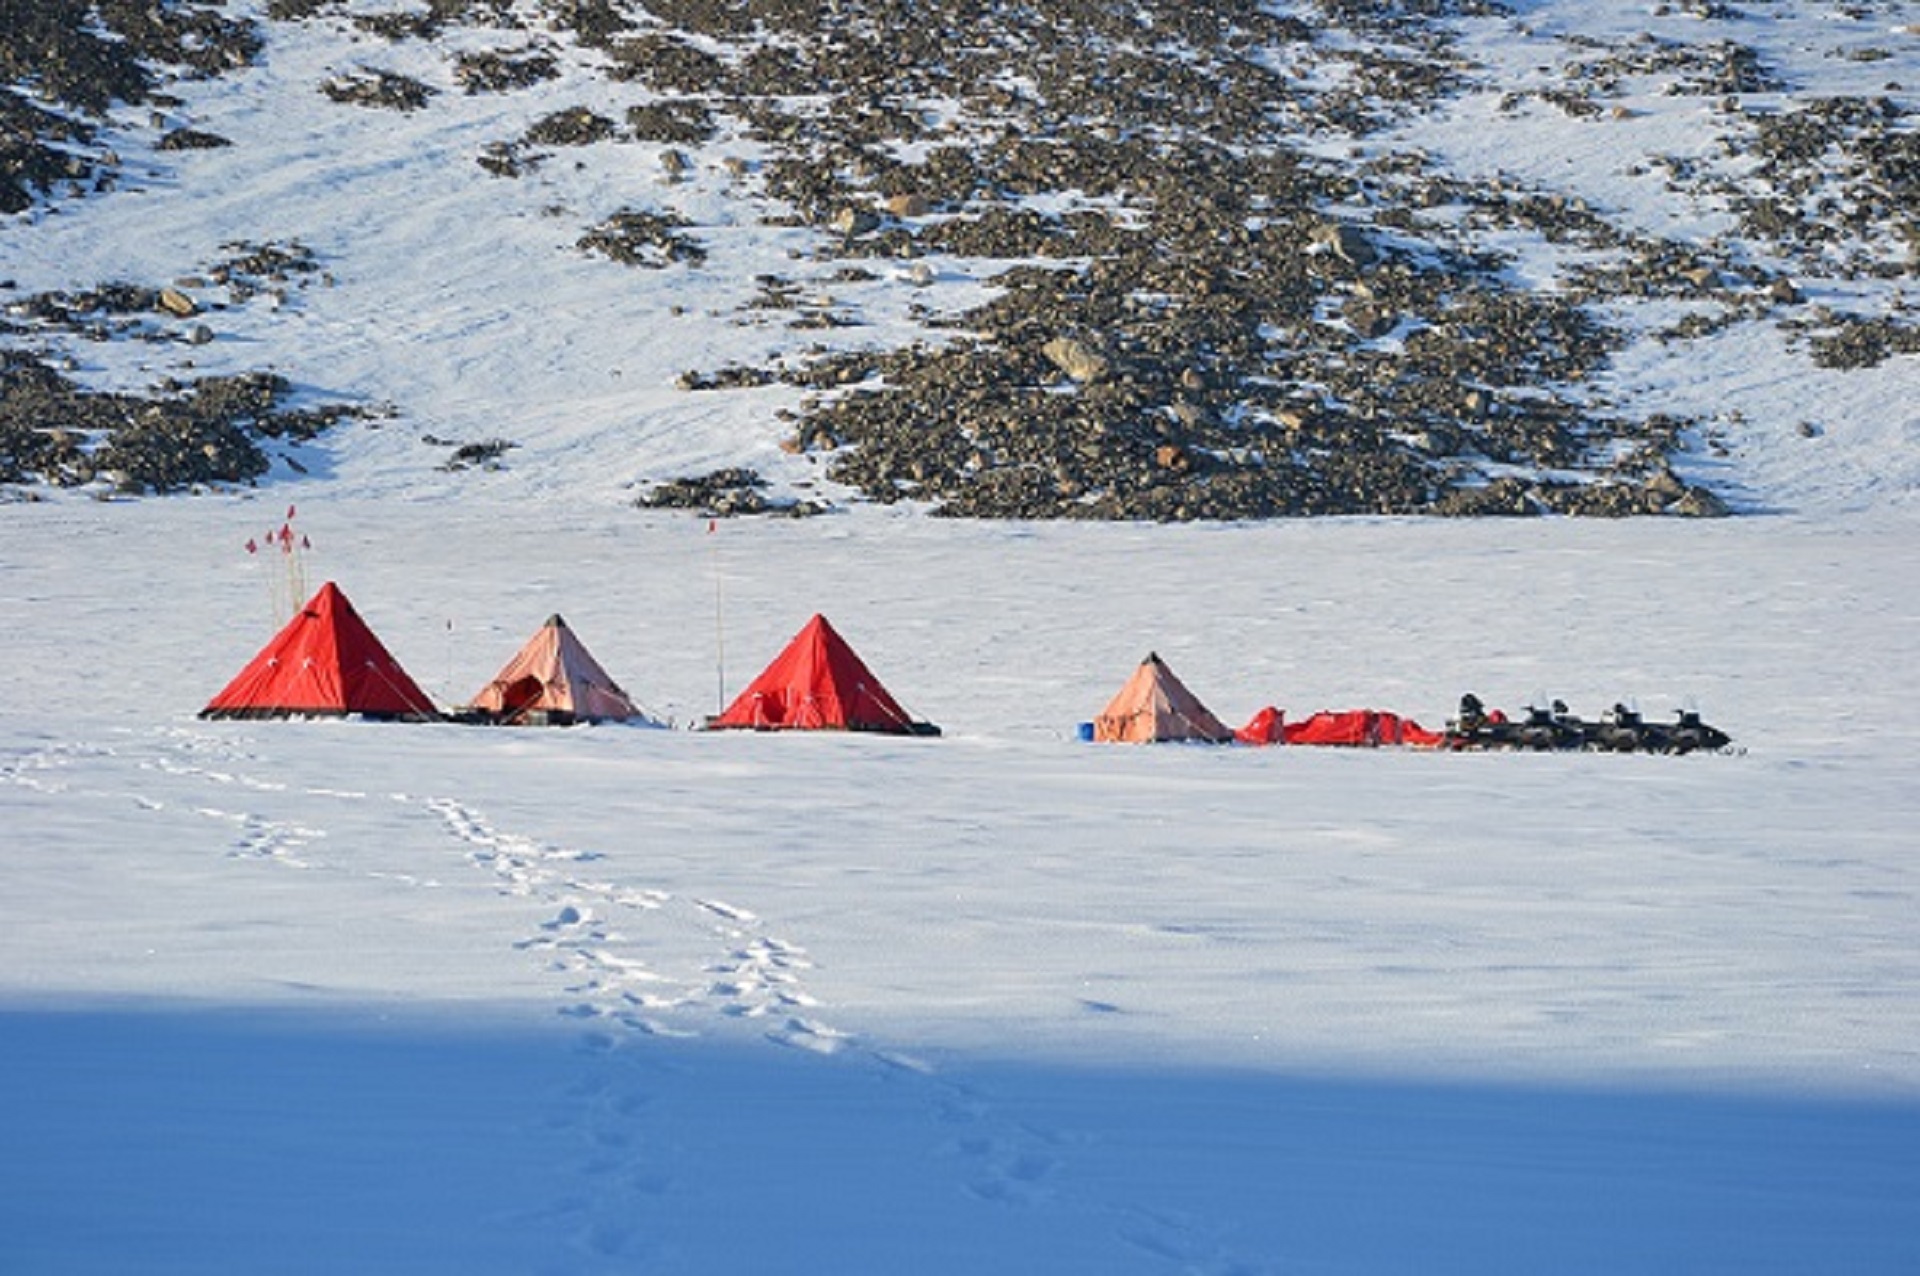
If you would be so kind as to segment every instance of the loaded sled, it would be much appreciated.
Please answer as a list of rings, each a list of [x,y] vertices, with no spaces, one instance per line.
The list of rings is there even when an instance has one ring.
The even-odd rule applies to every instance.
[[[1647,723],[1638,712],[1618,702],[1598,720],[1589,721],[1572,714],[1564,702],[1555,699],[1546,707],[1530,706],[1517,722],[1498,710],[1487,710],[1475,695],[1463,696],[1459,716],[1447,722],[1444,747],[1457,750],[1599,751],[1685,754],[1700,750],[1718,751],[1733,743],[1730,734],[1703,722],[1697,712],[1682,709],[1673,723]]]

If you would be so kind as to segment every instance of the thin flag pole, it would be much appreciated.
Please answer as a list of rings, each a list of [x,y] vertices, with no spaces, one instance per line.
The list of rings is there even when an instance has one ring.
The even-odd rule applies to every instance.
[[[294,522],[297,515],[297,506],[290,504],[278,534],[288,599],[287,614],[292,615],[306,599],[302,548],[305,537],[295,531]]]
[[[726,697],[724,626],[724,606],[723,583],[717,539],[717,520],[710,518],[707,531],[710,545],[715,599],[716,664],[717,694],[716,714],[725,713]]]

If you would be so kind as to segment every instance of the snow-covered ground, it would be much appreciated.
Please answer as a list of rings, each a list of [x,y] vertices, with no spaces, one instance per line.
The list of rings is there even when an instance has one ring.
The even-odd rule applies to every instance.
[[[1914,527],[1909,516],[1634,524],[1341,522],[1229,528],[1001,527],[876,518],[703,527],[663,516],[331,503],[300,514],[316,543],[307,570],[336,577],[415,676],[450,701],[470,696],[555,607],[637,697],[684,722],[715,703],[717,577],[733,688],[823,608],[907,705],[949,729],[941,740],[321,723],[200,723],[192,715],[272,631],[270,569],[241,550],[263,502],[200,502],[0,507],[7,647],[19,690],[0,715],[0,801],[6,813],[0,1265],[11,1271],[889,1271],[1665,1271],[1911,1271],[1920,1173],[1920,944],[1915,935]],[[1071,738],[1151,645],[1223,716],[1379,703],[1435,722],[1465,688],[1511,705],[1544,690],[1587,708],[1631,694],[1653,715],[1691,696],[1746,752],[1688,758],[1092,747]]]
[[[1760,326],[1620,368],[1609,393],[1742,410],[1692,463],[1751,513],[1722,523],[1342,520],[1251,526],[974,525],[861,506],[809,521],[704,521],[630,509],[633,483],[727,462],[805,481],[767,427],[787,390],[687,396],[672,376],[795,341],[742,311],[758,268],[794,271],[807,233],[762,226],[713,147],[692,182],[656,192],[699,222],[724,272],[622,272],[567,252],[578,223],[656,188],[634,146],[515,183],[437,161],[576,99],[568,86],[446,103],[430,117],[276,111],[233,82],[184,88],[188,116],[240,142],[230,150],[146,158],[153,180],[0,229],[1,272],[23,290],[190,272],[232,240],[304,239],[333,269],[270,318],[261,299],[217,314],[212,345],[77,344],[81,373],[102,386],[276,363],[314,392],[405,402],[410,416],[298,448],[257,493],[0,504],[0,1137],[0,1272],[33,1276],[145,1273],[1209,1273],[1909,1273],[1920,1269],[1920,789],[1917,361],[1825,374]],[[286,607],[285,560],[244,551],[297,502],[306,587],[334,578],[416,679],[448,704],[468,699],[556,609],[636,699],[682,726],[711,711],[821,610],[941,740],[197,720],[194,714],[273,633]],[[1591,714],[1624,697],[1654,717],[1694,703],[1741,751],[1690,757],[1091,747],[1073,737],[1151,648],[1230,723],[1260,708],[1387,707],[1436,727],[1466,690],[1509,708],[1554,695]],[[868,283],[858,341],[899,335],[909,300],[955,309],[978,292],[967,262],[945,262],[933,288]],[[501,471],[446,474],[422,436],[520,441]],[[304,100],[336,49],[294,41],[258,72]],[[1540,118],[1496,162],[1524,170],[1591,125]],[[1469,101],[1420,137],[1470,169],[1480,118]],[[1531,6],[1537,28],[1589,11],[1604,32],[1642,12],[1612,4]],[[1632,127],[1684,135],[1687,104],[1647,100]],[[1648,198],[1597,157],[1583,172],[1619,208]],[[1815,87],[1858,66],[1811,54],[1800,69]]]

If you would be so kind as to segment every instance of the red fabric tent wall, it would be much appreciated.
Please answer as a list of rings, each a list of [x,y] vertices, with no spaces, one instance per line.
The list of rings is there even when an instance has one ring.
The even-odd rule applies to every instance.
[[[816,614],[761,674],[722,713],[708,722],[711,728],[854,730],[912,734],[936,734],[930,724],[916,723],[823,616]]]
[[[246,718],[359,714],[403,718],[434,718],[440,716],[429,698],[395,660],[334,583],[328,581],[200,714],[208,718]]]

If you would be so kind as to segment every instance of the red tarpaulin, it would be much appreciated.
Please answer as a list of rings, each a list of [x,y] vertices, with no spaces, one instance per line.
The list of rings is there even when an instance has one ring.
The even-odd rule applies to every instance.
[[[1279,708],[1266,707],[1234,735],[1241,743],[1253,745],[1277,744],[1361,747],[1385,745],[1436,746],[1444,742],[1444,734],[1427,730],[1414,721],[1390,712],[1370,710],[1322,711],[1298,722],[1286,722]]]

